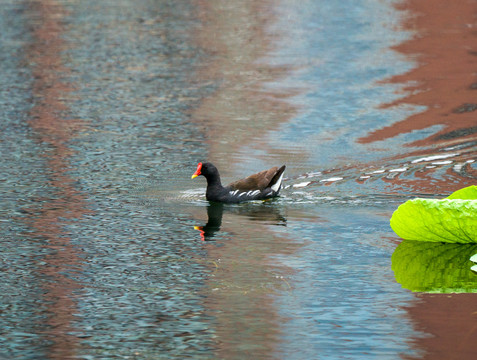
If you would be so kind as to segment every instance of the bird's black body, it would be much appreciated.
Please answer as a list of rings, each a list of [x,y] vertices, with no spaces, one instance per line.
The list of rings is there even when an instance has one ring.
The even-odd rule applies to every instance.
[[[206,197],[208,201],[227,203],[236,203],[253,200],[263,200],[277,196],[280,190],[283,177],[283,173],[285,169],[285,165],[279,168],[275,167],[250,176],[244,179],[232,183],[224,187],[221,182],[220,175],[216,167],[210,163],[199,163],[196,173],[192,176],[193,178],[201,175],[205,177],[207,181]]]

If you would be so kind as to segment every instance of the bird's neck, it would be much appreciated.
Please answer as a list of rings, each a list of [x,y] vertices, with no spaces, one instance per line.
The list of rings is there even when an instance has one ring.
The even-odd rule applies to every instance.
[[[221,180],[219,175],[215,175],[217,176],[212,176],[207,178],[207,181],[208,187],[213,187],[222,188]]]

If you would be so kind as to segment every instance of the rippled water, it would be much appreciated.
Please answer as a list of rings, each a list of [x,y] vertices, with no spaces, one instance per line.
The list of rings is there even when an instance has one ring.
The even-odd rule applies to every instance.
[[[1,1],[0,29],[4,39],[0,56],[1,84],[0,183],[1,255],[2,261],[0,357],[20,359],[236,359],[359,359],[366,358],[395,359],[424,353],[414,342],[428,335],[415,325],[406,309],[416,303],[416,296],[395,281],[390,258],[399,241],[388,226],[393,209],[413,195],[438,196],[475,182],[475,138],[437,146],[408,147],[409,143],[425,138],[443,127],[439,125],[371,143],[360,140],[369,133],[424,110],[420,105],[381,106],[402,98],[404,85],[384,81],[415,67],[416,63],[391,48],[413,35],[398,26],[404,15],[389,1],[252,2],[92,1],[6,1]],[[227,181],[275,165],[288,165],[281,197],[272,201],[220,206],[205,202],[203,178],[189,180],[198,161],[212,159]]]

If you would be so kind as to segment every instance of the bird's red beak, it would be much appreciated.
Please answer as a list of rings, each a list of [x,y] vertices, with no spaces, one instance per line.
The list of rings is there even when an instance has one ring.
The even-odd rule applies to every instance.
[[[198,163],[197,169],[195,173],[192,175],[191,179],[193,179],[200,175],[201,175],[201,173],[202,163]]]
[[[200,232],[200,236],[202,241],[205,241],[205,231],[203,230],[203,226],[194,226],[194,229],[199,231]]]

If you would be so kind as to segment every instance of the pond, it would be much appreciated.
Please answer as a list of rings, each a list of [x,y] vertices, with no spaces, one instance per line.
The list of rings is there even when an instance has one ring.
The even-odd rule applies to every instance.
[[[475,301],[474,294],[434,294],[399,279],[395,258],[406,268],[407,254],[421,252],[422,261],[434,261],[435,249],[414,247],[400,241],[388,225],[393,211],[406,200],[418,196],[439,198],[468,185],[477,184],[474,68],[471,41],[475,36],[471,5],[453,7],[440,0],[436,6],[392,1],[219,1],[119,0],[114,2],[58,0],[28,1],[0,0],[0,29],[4,37],[0,58],[1,82],[0,183],[1,257],[2,261],[0,359],[391,359],[436,357],[473,358]],[[270,201],[227,205],[207,203],[204,178],[190,179],[200,160],[216,164],[225,183],[276,165],[287,165],[281,196]],[[445,259],[434,264],[436,274],[459,256],[466,262],[476,247],[452,248]],[[465,272],[465,278],[477,287],[477,277]],[[436,276],[432,288],[449,284]]]

